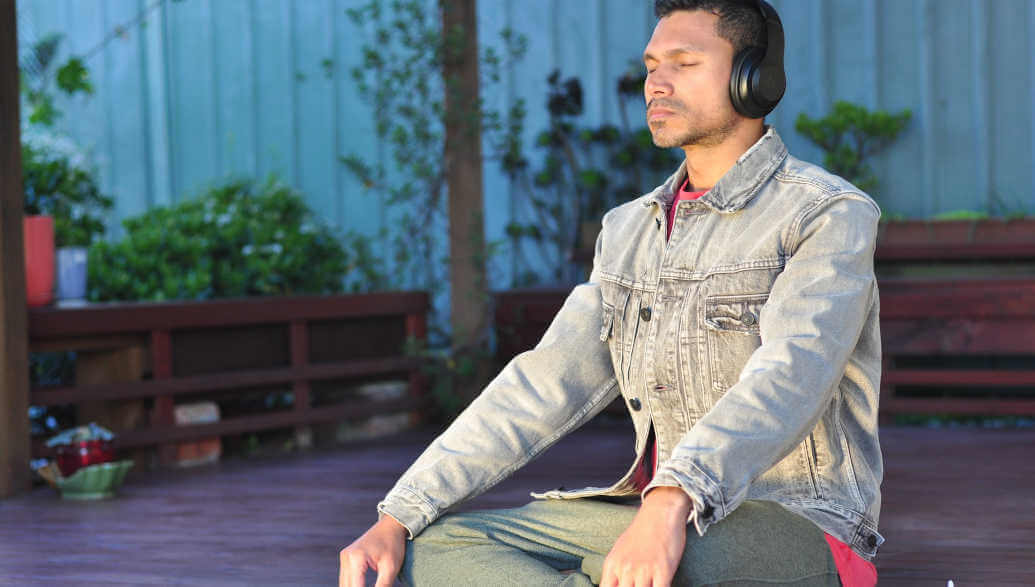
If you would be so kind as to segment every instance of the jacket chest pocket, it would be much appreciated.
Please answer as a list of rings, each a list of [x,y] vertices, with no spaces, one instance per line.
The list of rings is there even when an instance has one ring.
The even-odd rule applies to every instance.
[[[706,297],[703,307],[703,323],[706,331],[705,342],[709,359],[710,378],[713,390],[721,394],[738,381],[741,372],[749,357],[761,344],[759,324],[762,308],[768,298],[768,294],[749,294],[745,295],[713,296]]]

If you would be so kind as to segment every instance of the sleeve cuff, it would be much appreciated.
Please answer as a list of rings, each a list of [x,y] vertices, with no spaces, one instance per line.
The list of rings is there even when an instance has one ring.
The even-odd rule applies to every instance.
[[[693,504],[687,523],[693,523],[698,535],[703,536],[708,527],[720,520],[728,513],[719,486],[692,463],[680,461],[683,471],[678,470],[670,461],[659,467],[651,482],[641,491],[641,501],[652,488],[664,486],[681,488],[690,498]]]
[[[412,540],[438,517],[439,513],[436,508],[418,494],[404,487],[396,487],[377,505],[378,521],[385,514],[393,518],[408,530],[408,539]]]

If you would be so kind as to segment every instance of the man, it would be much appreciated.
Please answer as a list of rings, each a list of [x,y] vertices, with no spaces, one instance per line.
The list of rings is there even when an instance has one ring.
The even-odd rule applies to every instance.
[[[880,211],[870,198],[842,179],[789,156],[779,136],[762,121],[783,94],[782,26],[767,3],[729,0],[656,0],[657,25],[644,54],[648,124],[658,147],[683,147],[686,161],[666,183],[645,196],[615,208],[604,217],[589,282],[575,288],[536,348],[515,358],[454,423],[421,455],[379,505],[380,521],[341,553],[341,585],[362,586],[366,569],[377,569],[377,586],[389,585],[401,568],[404,581],[419,585],[576,585],[633,586],[683,584],[873,585],[877,576],[870,561],[883,539],[877,532],[882,471],[876,419],[880,366],[877,289],[871,261]],[[599,412],[620,393],[636,427],[636,459],[628,473],[611,487],[532,494],[542,499],[516,509],[442,515],[447,509],[491,487]]]

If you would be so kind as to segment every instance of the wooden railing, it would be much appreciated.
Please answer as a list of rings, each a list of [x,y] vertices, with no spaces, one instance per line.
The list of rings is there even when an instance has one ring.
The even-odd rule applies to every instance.
[[[79,308],[42,308],[29,311],[30,351],[93,350],[145,345],[150,359],[150,379],[139,381],[77,385],[66,387],[32,387],[29,404],[42,406],[154,398],[147,428],[121,431],[115,439],[115,449],[160,445],[160,462],[167,463],[174,457],[175,442],[328,421],[360,418],[377,414],[420,410],[425,404],[418,359],[403,350],[409,339],[424,340],[429,299],[425,292],[301,297],[284,297],[166,303],[97,304]],[[251,387],[281,384],[293,392],[292,408],[276,412],[251,414],[208,424],[177,426],[174,421],[175,399],[219,392],[231,394]],[[405,398],[382,401],[345,402],[334,405],[311,406],[310,392],[313,381],[376,378],[400,375],[409,379],[409,394]],[[249,327],[265,328],[260,334],[275,337],[268,345],[287,352],[271,366],[257,366],[245,356],[246,368],[226,369],[212,355],[234,358],[236,345],[249,348]],[[217,343],[197,353],[196,342],[217,335]],[[33,442],[33,458],[50,455],[41,442]]]

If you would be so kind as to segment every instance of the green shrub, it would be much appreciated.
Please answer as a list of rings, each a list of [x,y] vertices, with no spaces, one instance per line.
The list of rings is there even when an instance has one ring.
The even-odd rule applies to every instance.
[[[124,220],[125,237],[117,243],[99,242],[89,252],[89,297],[92,301],[198,299],[275,295],[339,293],[345,288],[344,278],[349,268],[349,254],[335,234],[317,220],[296,191],[272,178],[262,184],[239,180],[215,187],[202,195],[170,207],[155,208],[142,215]]]
[[[837,101],[829,115],[823,118],[813,119],[804,113],[799,114],[794,127],[798,132],[825,151],[823,163],[827,169],[849,181],[864,191],[873,192],[879,183],[866,161],[890,144],[904,129],[911,118],[911,111],[907,110],[894,114],[883,111],[870,111],[864,107],[845,101]]]

